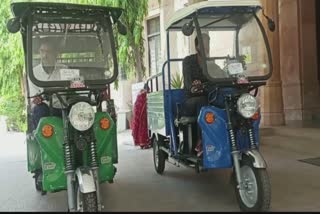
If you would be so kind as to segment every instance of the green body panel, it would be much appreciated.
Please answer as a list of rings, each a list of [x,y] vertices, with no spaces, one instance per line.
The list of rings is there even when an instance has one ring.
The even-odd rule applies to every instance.
[[[157,91],[159,92],[148,93],[147,96],[147,111],[148,125],[148,129],[149,129],[156,132],[162,132],[165,128],[165,119],[164,106],[163,91]]]
[[[28,138],[26,144],[27,142],[27,157],[28,171],[33,173],[34,172],[38,169],[41,169],[41,158],[40,149],[39,145],[35,139],[32,139]]]
[[[99,168],[99,176],[100,182],[109,181],[113,179],[115,172],[115,168],[113,164],[117,159],[118,158],[117,151],[117,139],[116,126],[114,122],[108,113],[102,112],[97,112],[95,118],[95,122],[93,126],[94,131],[95,133],[97,148],[97,152]],[[102,118],[105,117],[109,119],[110,123],[110,127],[106,130],[102,130],[100,127],[100,119]]]
[[[64,137],[63,132],[63,122],[61,118],[55,117],[46,117],[41,119],[38,126],[36,130],[36,139],[38,140],[41,150],[41,162],[43,174],[43,187],[44,191],[52,192],[57,190],[66,189],[66,177],[64,173],[64,162],[63,141]],[[49,124],[53,126],[54,132],[53,136],[47,138],[42,135],[42,129],[45,124]]]
[[[67,188],[66,179],[64,172],[64,160],[63,141],[64,137],[63,132],[63,123],[61,118],[55,117],[47,117],[41,119],[38,126],[35,134],[37,141],[34,142],[29,143],[28,150],[28,169],[37,169],[37,167],[42,168],[43,174],[43,187],[44,191],[51,192],[65,189]],[[110,181],[113,179],[115,172],[115,168],[113,164],[118,161],[117,146],[116,125],[108,113],[98,112],[95,116],[95,121],[93,127],[95,135],[97,147],[97,152],[99,168],[99,178],[100,182]],[[54,129],[54,133],[52,137],[48,138],[44,137],[41,131],[44,125],[51,124]],[[100,119],[104,117],[108,118],[110,122],[110,128],[106,130],[102,130],[100,127]],[[86,157],[81,158],[86,162],[83,164],[90,164],[90,153],[89,149],[90,147],[87,143],[85,151],[82,152]],[[35,153],[41,151],[41,157],[37,156],[37,160]],[[40,147],[36,146],[38,140]],[[75,151],[75,147],[73,146],[73,151]],[[79,167],[76,163],[76,168]]]

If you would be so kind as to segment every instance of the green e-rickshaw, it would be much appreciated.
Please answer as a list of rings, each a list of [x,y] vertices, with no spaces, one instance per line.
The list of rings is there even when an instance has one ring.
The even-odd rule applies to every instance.
[[[68,211],[102,211],[102,202],[99,185],[105,182],[112,183],[116,172],[114,164],[118,163],[115,109],[110,94],[110,84],[115,81],[118,75],[118,66],[114,38],[113,27],[117,26],[120,33],[125,34],[125,28],[119,20],[122,13],[122,8],[74,4],[53,3],[34,1],[12,2],[11,7],[14,17],[8,21],[7,28],[12,33],[21,32],[25,57],[27,100],[28,123],[27,140],[27,153],[28,171],[34,174],[36,189],[43,193],[67,190],[68,206]],[[48,73],[44,64],[42,44],[43,41],[49,42],[56,52],[56,61],[52,73]],[[39,96],[43,103],[47,103],[49,114],[41,117],[36,127],[32,127],[32,120],[35,116],[33,110],[36,105],[30,101]],[[61,116],[53,115],[53,110],[58,102],[60,109]],[[37,93],[31,95],[31,85],[42,90]]]

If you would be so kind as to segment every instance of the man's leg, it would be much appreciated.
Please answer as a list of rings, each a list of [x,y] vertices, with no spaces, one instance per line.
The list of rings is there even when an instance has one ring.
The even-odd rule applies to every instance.
[[[32,129],[31,131],[35,130],[37,127],[39,122],[42,117],[49,116],[49,107],[44,103],[40,103],[42,104],[37,105],[32,108]]]
[[[62,118],[62,110],[58,108],[52,108],[52,115],[58,117]]]
[[[183,110],[184,110],[183,115],[188,116],[198,117],[200,113],[201,108],[204,106],[208,105],[208,101],[206,96],[200,96],[196,97],[192,97],[187,99],[183,106],[184,107]],[[196,146],[195,149],[199,156],[202,154],[202,135],[200,126],[197,123],[197,137],[198,141]]]
[[[201,156],[203,152],[202,145],[202,133],[201,128],[198,123],[197,128],[197,138],[198,140],[197,145],[195,149],[197,152],[197,156],[199,157]],[[196,108],[197,116],[199,115],[202,107],[208,105],[208,99],[206,96],[202,96],[197,98]]]

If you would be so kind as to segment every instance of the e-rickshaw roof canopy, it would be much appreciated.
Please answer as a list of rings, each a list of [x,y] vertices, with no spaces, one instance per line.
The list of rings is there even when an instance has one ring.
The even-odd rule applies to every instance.
[[[113,7],[102,6],[92,5],[77,4],[65,3],[61,1],[57,0],[12,0],[11,3],[11,7],[13,14],[17,17],[21,17],[27,9],[31,9],[33,10],[37,9],[53,11],[58,11],[56,12],[65,11],[70,11],[70,13],[72,13],[71,11],[76,11],[81,12],[88,15],[95,15],[98,13],[102,14],[111,15],[114,23],[118,20],[121,15],[123,10],[121,8]]]
[[[219,14],[221,17],[221,13],[227,12],[222,8],[240,7],[244,7],[261,8],[261,4],[259,0],[240,0],[242,1],[236,0],[218,0],[216,1],[206,1],[198,3],[196,3],[181,9],[175,12],[175,13],[166,25],[165,29],[168,31],[169,30],[173,30],[182,29],[182,27],[186,22],[190,21],[191,17],[196,13],[200,15],[212,15]],[[207,23],[208,22],[212,21],[212,18],[208,17]],[[228,27],[232,27],[234,26],[230,26]]]

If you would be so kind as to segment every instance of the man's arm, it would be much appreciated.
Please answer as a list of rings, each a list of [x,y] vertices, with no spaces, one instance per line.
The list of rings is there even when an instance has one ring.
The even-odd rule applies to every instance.
[[[183,69],[184,83],[184,87],[189,93],[194,94],[201,94],[203,91],[202,83],[200,79],[194,77],[192,68],[193,68],[194,65],[190,57],[191,56],[187,57],[183,60]]]
[[[191,72],[190,65],[190,61],[188,57],[186,57],[185,59],[184,57],[183,64],[183,71],[184,85],[185,91],[186,89],[189,93],[191,90],[192,83]]]

